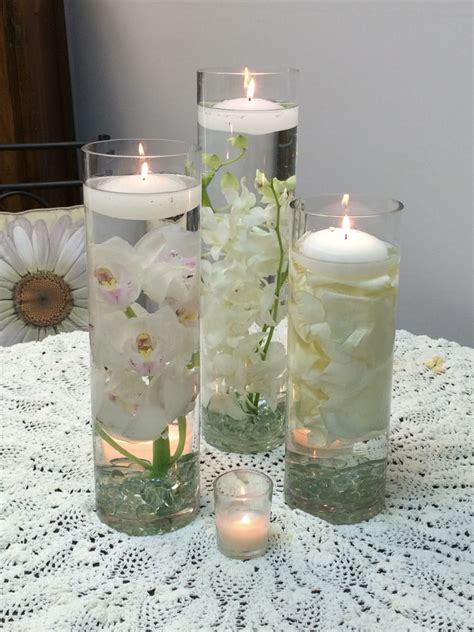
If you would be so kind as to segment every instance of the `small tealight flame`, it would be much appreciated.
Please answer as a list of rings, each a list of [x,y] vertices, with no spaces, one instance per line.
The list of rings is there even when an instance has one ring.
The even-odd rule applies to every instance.
[[[144,162],[141,167],[141,176],[143,181],[145,181],[149,172],[149,168],[147,162]]]
[[[250,79],[250,75],[248,67],[245,67],[244,72],[244,90],[247,90],[249,83]]]
[[[342,198],[341,200],[341,204],[344,208],[348,208],[347,207],[349,203],[349,194],[345,193]]]
[[[255,89],[255,80],[252,78],[251,78],[248,84],[247,93],[247,97],[249,100],[249,101],[254,97]]]
[[[243,525],[248,525],[252,522],[251,521],[250,517],[246,514],[241,517],[240,522]]]
[[[351,226],[349,217],[347,216],[348,215],[344,216],[342,223],[342,228],[344,232],[345,236],[344,239],[347,240],[349,231],[350,231]]]
[[[140,142],[138,146],[138,152],[140,156],[144,156],[145,154],[144,148],[142,143]]]

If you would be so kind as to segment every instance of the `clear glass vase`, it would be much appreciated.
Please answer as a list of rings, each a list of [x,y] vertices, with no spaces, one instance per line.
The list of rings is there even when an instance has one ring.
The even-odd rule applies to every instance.
[[[132,140],[103,141],[84,146],[84,198],[87,222],[92,409],[97,512],[102,521],[116,529],[134,535],[155,534],[174,530],[190,522],[197,515],[199,504],[199,212],[201,190],[198,175],[198,156],[194,148],[176,141]]]
[[[290,253],[288,339],[289,375],[288,427],[286,446],[285,497],[288,504],[336,524],[353,523],[369,518],[383,510],[389,438],[393,348],[395,332],[395,314],[399,269],[399,223],[403,206],[400,202],[346,194],[342,196],[322,196],[293,202],[292,235]]]
[[[202,149],[202,264],[201,268],[202,318],[201,362],[202,370],[202,418],[204,438],[211,444],[225,451],[247,453],[267,451],[283,443],[286,423],[286,315],[288,262],[289,208],[295,186],[298,109],[296,101],[297,71],[289,69],[259,72],[245,70],[233,71],[217,69],[198,71],[198,125],[199,143]]]

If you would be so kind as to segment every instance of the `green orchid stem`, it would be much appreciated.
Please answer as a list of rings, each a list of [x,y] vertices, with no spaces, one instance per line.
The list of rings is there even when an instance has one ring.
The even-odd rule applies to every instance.
[[[288,268],[283,272],[284,254],[284,250],[280,230],[281,205],[272,180],[271,187],[275,202],[277,212],[275,228],[279,249],[279,261],[276,278],[276,283],[275,298],[272,306],[271,313],[273,321],[277,322],[280,293],[288,275]],[[265,361],[275,330],[275,325],[271,326],[264,325],[263,330],[264,334],[268,331],[267,337],[261,355],[262,360]],[[249,398],[255,408],[258,408],[260,397],[260,393],[255,393],[253,400]]]
[[[186,438],[186,428],[187,424],[185,416],[178,416],[178,444],[176,450],[174,454],[171,458],[171,464],[175,463],[179,459],[183,452],[185,446]]]
[[[153,475],[161,478],[166,475],[169,469],[181,456],[184,450],[186,439],[186,432],[187,422],[185,416],[178,416],[178,443],[175,452],[171,455],[169,436],[169,429],[165,430],[164,435],[153,442],[153,462],[152,471]]]
[[[215,212],[215,210],[210,200],[207,190],[207,185],[204,184],[204,179],[203,177],[202,186],[202,198],[201,202],[203,207],[210,207],[213,212]]]
[[[166,437],[160,437],[153,442],[153,463],[152,472],[154,476],[163,477],[167,472],[171,464],[170,449],[170,443],[167,429],[165,432]]]
[[[135,456],[119,444],[106,433],[101,426],[99,420],[95,425],[95,429],[98,435],[105,441],[114,449],[132,462],[137,464],[148,470],[153,470],[151,463],[149,461],[141,459]]]
[[[210,207],[213,212],[217,212],[216,211],[212,204],[208,193],[207,188],[210,184],[220,169],[221,169],[237,162],[243,158],[247,150],[244,147],[236,157],[227,160],[221,163],[216,169],[209,172],[205,174],[202,178],[202,207]]]
[[[124,311],[124,313],[129,319],[132,318],[136,317],[136,314],[130,305]]]

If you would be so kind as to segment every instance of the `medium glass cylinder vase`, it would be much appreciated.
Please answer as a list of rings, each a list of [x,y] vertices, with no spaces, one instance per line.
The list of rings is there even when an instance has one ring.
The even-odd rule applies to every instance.
[[[198,118],[199,144],[203,150],[202,193],[202,327],[201,356],[202,378],[202,421],[205,440],[223,451],[250,453],[270,450],[283,443],[286,423],[286,325],[289,223],[289,206],[295,186],[298,109],[296,98],[297,71],[288,69],[264,72],[217,70],[202,70],[198,74]]]
[[[199,417],[198,413],[199,367],[199,213],[201,190],[198,175],[198,156],[194,148],[178,141],[152,140],[108,140],[84,146],[84,198],[87,224],[92,407],[97,512],[102,521],[116,529],[134,535],[154,534],[170,531],[188,524],[197,514],[199,503]]]
[[[340,196],[323,196],[292,202],[292,232],[290,254],[288,340],[289,368],[288,426],[286,448],[285,495],[288,504],[336,524],[355,523],[372,517],[383,509],[389,438],[393,348],[395,332],[395,314],[399,269],[399,228],[402,204],[397,201],[344,194]]]

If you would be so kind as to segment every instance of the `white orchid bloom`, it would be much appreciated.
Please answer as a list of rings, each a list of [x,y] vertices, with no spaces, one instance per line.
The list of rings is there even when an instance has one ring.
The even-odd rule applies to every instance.
[[[197,332],[187,328],[179,322],[177,315],[173,309],[165,305],[153,314],[146,313],[129,319],[122,313],[115,313],[102,318],[101,326],[93,332],[93,354],[95,363],[105,367],[114,367],[127,366],[141,376],[151,376],[159,374],[163,370],[164,365],[172,361],[183,366],[189,362],[194,352],[198,347],[198,341]]]
[[[93,280],[92,287],[95,297],[103,306],[109,309],[125,309],[139,297],[141,289],[142,266],[135,249],[125,240],[116,236],[102,243],[90,245],[91,276]]]
[[[92,390],[93,397],[92,406],[93,415],[109,434],[116,438],[141,441],[154,440],[160,436],[166,427],[169,421],[163,409],[150,405],[147,399],[147,393],[148,385],[133,371],[126,371],[118,369],[106,370],[96,369],[91,372],[94,384]]]
[[[93,414],[109,434],[117,438],[135,441],[148,441],[157,439],[170,423],[174,422],[178,416],[185,415],[193,409],[197,391],[196,372],[185,369],[180,372],[173,367],[166,367],[159,376],[147,383],[132,371],[111,370],[93,370],[93,379],[97,385],[92,391],[96,398],[92,403]]]
[[[226,246],[230,236],[230,223],[228,214],[219,213],[215,213],[208,207],[202,208],[200,217],[202,238],[208,249],[213,260],[218,261],[221,252]]]
[[[185,311],[187,315],[185,322],[196,321],[199,313],[196,309],[192,310],[198,303],[198,266],[199,238],[197,233],[189,231],[180,226],[173,224],[167,224],[147,233],[136,245],[137,252],[140,256],[144,270],[143,290],[153,301],[160,305],[165,302],[178,310]]]
[[[235,394],[231,393],[213,393],[209,399],[208,404],[209,407],[213,412],[228,416],[237,420],[245,419],[245,414],[239,403]]]

